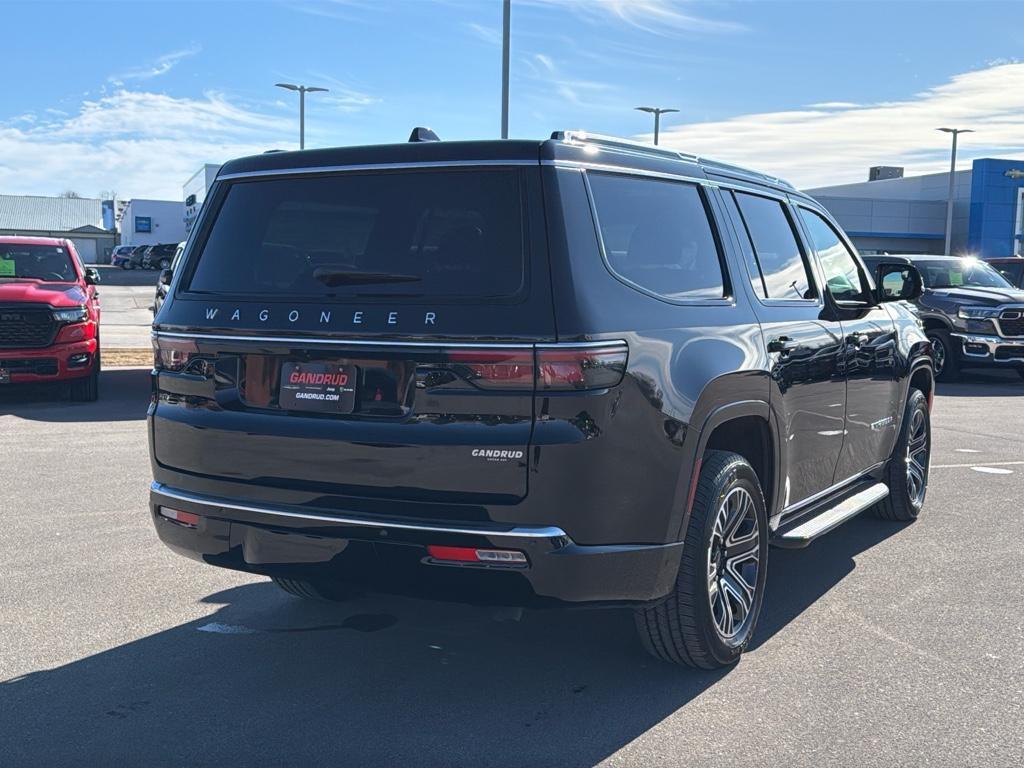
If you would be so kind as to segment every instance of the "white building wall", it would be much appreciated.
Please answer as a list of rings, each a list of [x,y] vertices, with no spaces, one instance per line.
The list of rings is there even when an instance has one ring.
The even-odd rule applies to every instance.
[[[190,231],[209,190],[215,179],[220,166],[213,164],[204,164],[183,186],[183,193],[185,225],[186,231]],[[190,200],[193,195],[194,199]]]
[[[121,244],[137,245],[179,242],[185,240],[184,207],[183,202],[139,199],[131,199],[125,208],[121,223]],[[148,220],[148,231],[144,231]]]

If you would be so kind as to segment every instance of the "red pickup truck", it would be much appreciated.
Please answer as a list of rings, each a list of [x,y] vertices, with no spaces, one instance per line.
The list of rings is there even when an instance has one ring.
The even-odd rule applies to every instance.
[[[67,382],[73,400],[92,401],[97,399],[100,364],[99,329],[100,307],[95,285],[100,281],[96,269],[83,267],[72,242],[67,239],[0,236],[0,385],[23,383]]]

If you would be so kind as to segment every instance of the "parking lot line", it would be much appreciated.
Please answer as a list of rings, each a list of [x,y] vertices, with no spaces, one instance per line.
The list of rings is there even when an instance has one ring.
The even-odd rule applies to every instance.
[[[954,464],[944,464],[932,465],[930,469],[961,468],[972,468],[978,466],[988,466],[992,467],[1024,465],[1024,461],[1006,461],[1004,462],[984,462],[980,464],[978,462]]]

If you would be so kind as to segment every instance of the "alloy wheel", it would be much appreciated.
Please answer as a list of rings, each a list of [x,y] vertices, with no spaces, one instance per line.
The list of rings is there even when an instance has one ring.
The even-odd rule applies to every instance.
[[[754,500],[748,490],[742,487],[735,487],[726,495],[717,512],[707,556],[708,597],[712,615],[717,630],[722,639],[727,641],[743,637],[754,618],[752,608],[754,604],[760,565],[760,532]]]
[[[923,502],[927,486],[927,478],[929,469],[930,449],[928,437],[928,424],[924,411],[919,408],[914,411],[909,430],[906,460],[906,477],[908,497],[915,507],[919,507]]]
[[[930,335],[929,340],[931,343],[933,354],[933,363],[936,377],[941,375],[945,365],[947,352],[945,345],[939,337]]]

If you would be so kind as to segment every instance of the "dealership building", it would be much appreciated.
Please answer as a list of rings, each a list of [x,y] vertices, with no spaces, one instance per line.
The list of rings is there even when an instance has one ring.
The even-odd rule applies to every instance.
[[[902,168],[884,167],[871,168],[869,181],[804,190],[825,206],[843,227],[862,253],[942,254],[943,250],[950,173],[903,177]],[[992,257],[1024,254],[1024,160],[975,159],[970,170],[957,171],[954,176],[954,210],[951,243],[951,253]]]
[[[123,208],[120,215],[121,244],[130,245],[150,245],[182,242],[186,235],[184,211],[185,207],[183,202],[132,198]]]

